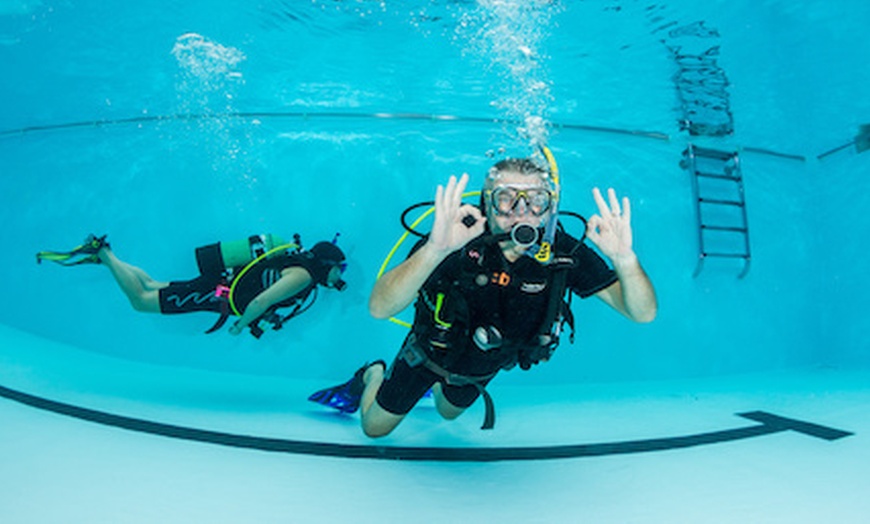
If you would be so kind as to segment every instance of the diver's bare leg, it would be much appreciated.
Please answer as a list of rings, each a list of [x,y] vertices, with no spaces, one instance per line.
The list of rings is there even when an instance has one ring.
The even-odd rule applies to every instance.
[[[135,311],[160,313],[159,298],[159,290],[169,285],[168,284],[156,281],[140,268],[131,265],[118,259],[110,249],[104,248],[97,253],[101,262],[109,269],[120,288],[124,292]]]
[[[360,403],[361,409],[361,422],[364,433],[368,436],[374,438],[388,435],[403,420],[405,415],[396,415],[384,409],[377,403],[376,398],[378,391],[383,383],[385,370],[383,365],[378,363],[372,365],[364,372],[363,379],[365,386]]]
[[[432,387],[436,408],[440,415],[447,420],[453,420],[465,412],[466,408],[462,408],[454,405],[447,400],[443,393],[442,384],[439,382]]]

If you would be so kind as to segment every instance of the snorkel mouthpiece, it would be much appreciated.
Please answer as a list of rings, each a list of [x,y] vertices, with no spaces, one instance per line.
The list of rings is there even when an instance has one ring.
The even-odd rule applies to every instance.
[[[527,248],[537,243],[539,236],[538,229],[528,224],[515,224],[510,231],[510,237],[512,241],[520,247]]]
[[[347,284],[344,280],[340,279],[339,280],[335,282],[333,286],[336,290],[340,292],[344,290],[346,288]]]
[[[499,243],[509,240],[521,248],[529,248],[537,244],[542,235],[543,229],[532,226],[528,224],[516,224],[511,228],[510,232],[495,234],[489,233],[484,236],[484,242],[489,243]]]

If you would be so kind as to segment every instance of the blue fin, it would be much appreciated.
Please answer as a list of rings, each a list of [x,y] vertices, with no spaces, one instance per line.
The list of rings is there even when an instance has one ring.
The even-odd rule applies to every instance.
[[[377,364],[381,364],[386,368],[385,361],[379,360],[370,364],[368,363],[358,369],[350,380],[342,384],[318,391],[308,397],[308,400],[329,407],[333,408],[343,413],[350,414],[355,413],[359,408],[361,397],[365,387],[363,380],[363,376],[366,370],[371,366]]]

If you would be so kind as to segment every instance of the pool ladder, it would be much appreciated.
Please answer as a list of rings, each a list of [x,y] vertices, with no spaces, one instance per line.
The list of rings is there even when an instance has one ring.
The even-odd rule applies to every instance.
[[[719,258],[742,259],[743,267],[737,278],[744,278],[750,269],[751,255],[744,189],[738,151],[732,152],[700,147],[690,144],[682,155],[681,166],[691,174],[699,236],[699,259],[694,274],[695,278],[699,275],[707,258]]]

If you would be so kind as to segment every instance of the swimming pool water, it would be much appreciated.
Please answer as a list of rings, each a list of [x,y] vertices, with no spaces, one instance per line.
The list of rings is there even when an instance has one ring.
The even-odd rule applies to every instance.
[[[563,345],[550,365],[504,375],[505,382],[540,383],[689,377],[792,367],[867,366],[870,360],[861,306],[867,286],[860,239],[867,237],[867,156],[848,151],[818,161],[817,155],[849,140],[870,117],[870,104],[863,95],[869,75],[859,62],[870,50],[861,35],[870,15],[864,2],[658,3],[662,21],[653,21],[648,5],[636,2],[531,2],[519,20],[499,11],[499,2],[382,2],[140,3],[124,6],[85,2],[0,4],[0,61],[6,68],[0,90],[0,173],[2,262],[6,295],[0,314],[9,326],[112,356],[179,366],[307,378],[341,377],[367,359],[392,357],[404,335],[402,328],[369,318],[365,304],[380,263],[402,231],[397,218],[407,205],[431,198],[435,185],[466,170],[478,185],[486,168],[500,156],[525,154],[527,139],[517,136],[528,115],[552,122],[665,133],[671,140],[553,127],[547,139],[563,170],[565,207],[589,216],[594,210],[590,188],[612,186],[632,199],[637,250],[659,293],[660,317],[652,326],[631,325],[593,301],[573,301],[578,320],[577,344]],[[314,308],[282,330],[258,340],[201,334],[214,320],[208,316],[150,317],[132,312],[104,268],[62,268],[32,263],[35,251],[73,247],[90,231],[108,234],[117,254],[161,279],[192,277],[195,246],[258,232],[299,233],[308,245],[338,233],[351,259],[347,293],[323,292]],[[738,281],[739,263],[710,263],[698,278],[692,277],[698,255],[690,179],[677,164],[688,138],[678,130],[673,64],[655,24],[698,20],[718,30],[736,129],[734,137],[704,142],[715,147],[757,147],[806,158],[800,161],[746,152],[742,155],[753,256],[750,274]],[[459,120],[356,117],[374,113],[457,115]],[[35,126],[137,118],[144,121],[24,131]],[[476,119],[522,120],[518,123],[486,123]],[[255,111],[280,115],[221,116]]]

